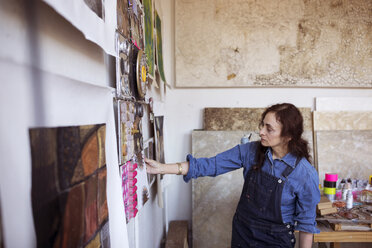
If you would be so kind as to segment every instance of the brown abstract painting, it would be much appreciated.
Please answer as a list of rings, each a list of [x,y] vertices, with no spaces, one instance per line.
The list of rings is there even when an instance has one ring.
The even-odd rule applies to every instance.
[[[108,224],[108,213],[106,193],[106,181],[107,175],[105,153],[105,138],[106,132],[104,124],[95,125],[75,126],[51,128],[34,128],[29,130],[31,147],[32,167],[32,209],[37,242],[37,247],[110,247]]]

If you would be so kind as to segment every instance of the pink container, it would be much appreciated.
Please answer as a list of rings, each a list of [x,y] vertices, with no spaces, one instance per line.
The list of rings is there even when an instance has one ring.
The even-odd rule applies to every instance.
[[[334,173],[326,173],[325,176],[325,180],[331,182],[337,182],[338,178],[338,174]]]

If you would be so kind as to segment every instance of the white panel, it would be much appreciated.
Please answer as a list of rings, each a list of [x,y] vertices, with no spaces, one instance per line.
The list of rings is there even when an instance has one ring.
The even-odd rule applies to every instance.
[[[372,111],[372,97],[364,97],[360,96],[362,97],[317,97],[316,99],[315,106],[315,110],[320,111]]]

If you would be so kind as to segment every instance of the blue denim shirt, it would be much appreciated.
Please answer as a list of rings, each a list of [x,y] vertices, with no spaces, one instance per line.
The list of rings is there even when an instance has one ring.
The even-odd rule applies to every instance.
[[[307,160],[303,158],[289,176],[284,186],[282,195],[281,210],[283,222],[294,224],[296,230],[312,233],[320,233],[316,226],[316,206],[320,200],[319,181],[317,172],[311,164]],[[259,142],[253,142],[242,145],[238,145],[231,149],[210,158],[202,158],[196,159],[190,154],[186,157],[190,164],[188,174],[184,176],[184,181],[188,182],[191,178],[195,178],[203,176],[210,176],[214,177],[227,172],[244,167],[243,168],[244,179],[254,163],[256,152]],[[262,170],[274,176],[286,180],[281,174],[287,166],[295,167],[296,157],[290,153],[286,154],[282,159],[273,159],[271,147],[266,151],[266,158]]]

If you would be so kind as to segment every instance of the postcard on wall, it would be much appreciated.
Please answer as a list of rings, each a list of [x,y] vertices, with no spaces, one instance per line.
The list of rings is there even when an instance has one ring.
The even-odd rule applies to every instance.
[[[146,158],[154,160],[154,138],[150,138],[144,142],[144,153]],[[148,177],[148,181],[150,188],[155,181],[156,177],[156,175],[155,174],[147,174]]]
[[[156,34],[156,52],[157,64],[159,71],[160,76],[164,83],[165,82],[166,83],[165,75],[164,70],[163,56],[162,45],[162,40],[161,21],[160,16],[159,16],[157,11],[155,11],[155,16]]]
[[[129,5],[128,4],[128,0],[117,0],[117,24],[118,30],[124,37],[129,38],[130,34],[129,12],[128,9]]]
[[[164,120],[164,116],[155,116],[154,118],[154,122],[155,142],[155,160],[161,163],[165,163],[164,150],[164,139],[163,132]]]
[[[108,211],[106,191],[107,176],[105,152],[106,125],[102,124],[94,125],[74,126],[50,128],[33,128],[29,130],[31,150],[32,170],[32,184],[31,193],[33,217],[36,235],[37,247],[84,247],[94,245],[105,247],[110,247],[110,241],[108,229]]]
[[[148,70],[149,76],[153,78],[154,77],[155,69],[154,70],[155,64],[154,43],[154,34],[153,27],[154,29],[153,12],[153,1],[151,0],[143,0],[144,14],[144,28],[145,36],[144,34],[145,42],[145,53],[147,57],[148,65]]]

